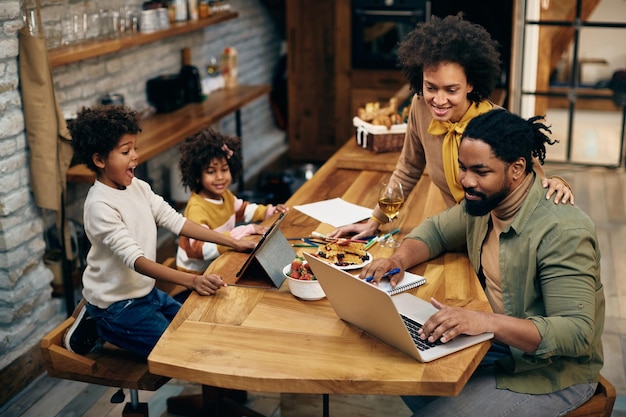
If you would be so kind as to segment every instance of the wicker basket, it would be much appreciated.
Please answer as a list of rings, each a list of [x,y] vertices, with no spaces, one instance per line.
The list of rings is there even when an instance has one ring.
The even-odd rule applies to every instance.
[[[373,125],[364,121],[354,116],[353,123],[356,129],[356,138],[357,144],[375,153],[391,152],[400,151],[403,145],[407,124],[402,124],[392,125],[389,129],[385,126]]]

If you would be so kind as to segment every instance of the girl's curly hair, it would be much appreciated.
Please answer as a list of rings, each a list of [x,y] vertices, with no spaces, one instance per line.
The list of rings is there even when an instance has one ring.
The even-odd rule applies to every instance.
[[[180,146],[181,156],[179,163],[179,167],[181,175],[181,182],[184,187],[196,193],[200,192],[203,188],[201,181],[202,173],[210,164],[212,160],[224,158],[227,162],[234,182],[238,179],[242,171],[243,164],[242,159],[241,143],[239,137],[232,137],[224,135],[211,129],[205,129],[200,132],[185,139],[184,143]]]
[[[500,56],[497,43],[482,26],[463,20],[462,13],[455,16],[451,15],[441,19],[434,15],[429,22],[418,24],[414,30],[409,33],[399,45],[398,54],[398,60],[399,66],[412,87],[419,95],[423,95],[423,69],[437,68],[439,64],[449,62],[458,64],[464,69],[467,80],[473,87],[473,91],[467,95],[472,102],[479,102],[489,97],[496,86],[500,76]]]
[[[78,113],[76,119],[69,122],[68,127],[71,135],[75,161],[86,165],[92,171],[97,173],[98,169],[93,161],[93,155],[98,154],[104,159],[115,148],[123,135],[128,134],[136,134],[142,131],[139,126],[139,118],[136,112],[125,106],[113,105],[102,105],[91,108],[83,107]]]

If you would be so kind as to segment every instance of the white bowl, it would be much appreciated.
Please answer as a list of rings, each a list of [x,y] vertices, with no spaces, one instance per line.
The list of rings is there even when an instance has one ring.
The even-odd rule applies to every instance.
[[[291,264],[287,264],[283,269],[283,273],[287,279],[290,292],[295,296],[303,300],[311,301],[316,300],[320,300],[326,296],[319,283],[317,280],[301,280],[292,278],[287,275],[291,269]]]

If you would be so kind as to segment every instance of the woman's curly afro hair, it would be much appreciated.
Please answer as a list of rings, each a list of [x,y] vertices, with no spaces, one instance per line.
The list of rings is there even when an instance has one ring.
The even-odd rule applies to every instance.
[[[467,95],[472,102],[479,102],[490,97],[500,77],[500,57],[497,43],[482,26],[463,20],[462,14],[454,16],[450,15],[442,19],[433,16],[429,22],[420,24],[403,39],[399,46],[398,53],[398,64],[411,86],[419,95],[423,95],[423,69],[435,69],[442,63],[456,63],[463,67],[468,83],[473,86],[473,91]]]
[[[179,163],[179,167],[181,175],[181,183],[185,187],[196,193],[200,192],[203,188],[201,181],[202,174],[214,159],[220,159],[224,158],[228,163],[233,181],[236,181],[241,173],[243,165],[242,159],[241,143],[239,137],[232,137],[224,135],[211,129],[205,129],[195,135],[188,137],[180,147],[181,155]]]
[[[93,155],[98,154],[104,159],[117,146],[120,139],[126,134],[136,134],[140,132],[138,113],[125,106],[109,105],[103,105],[90,108],[83,107],[78,113],[76,119],[69,122],[68,127],[71,134],[75,161],[86,165],[92,171],[97,173],[98,169],[93,161]]]

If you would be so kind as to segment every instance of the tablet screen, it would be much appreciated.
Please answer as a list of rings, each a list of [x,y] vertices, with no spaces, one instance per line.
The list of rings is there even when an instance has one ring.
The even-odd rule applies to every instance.
[[[240,270],[237,272],[236,277],[242,276],[247,269],[260,251],[269,238],[279,226],[286,214],[286,212],[282,212],[274,222],[270,226],[267,231],[263,234],[259,241],[244,263]]]

